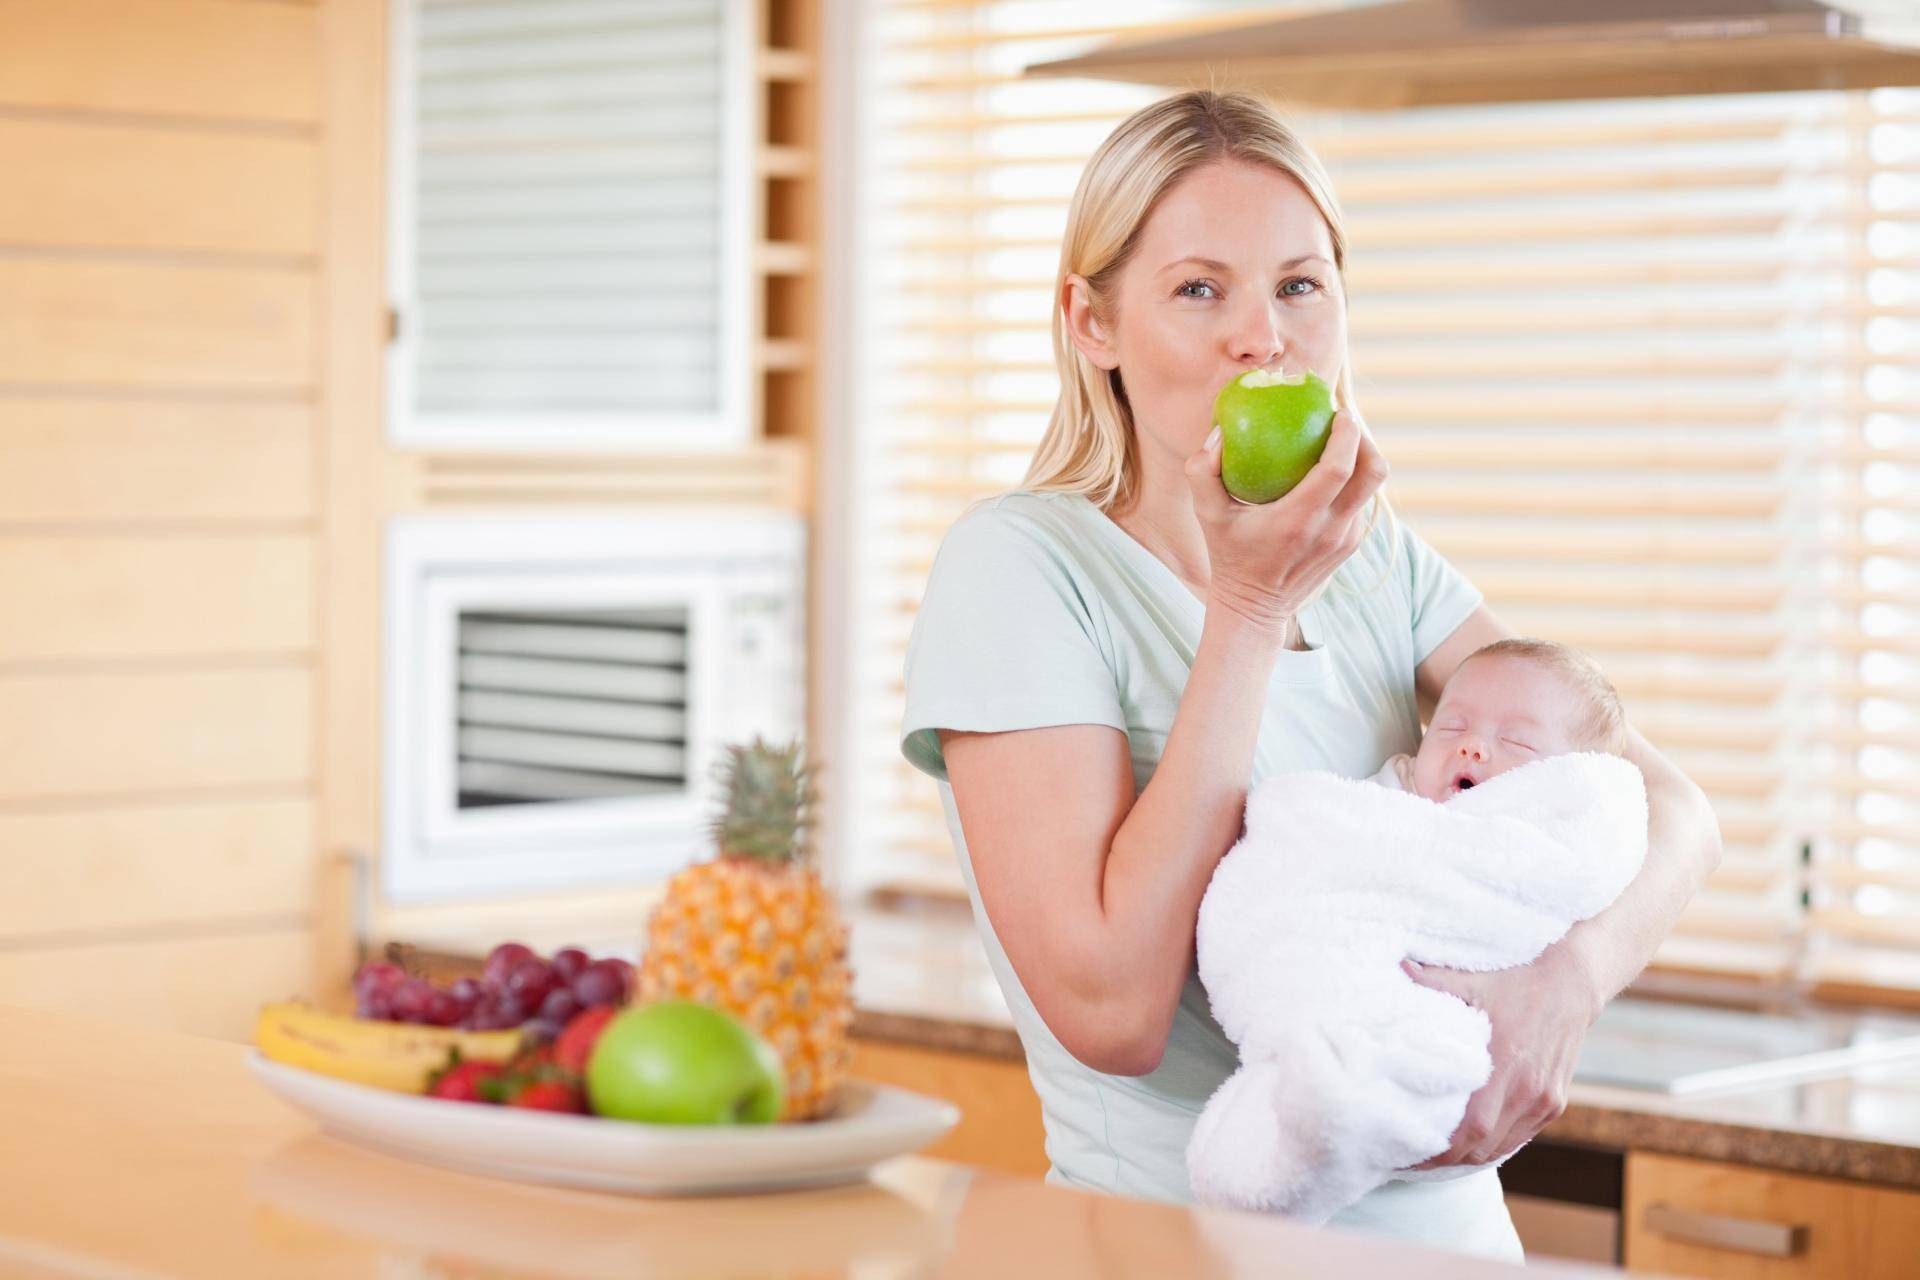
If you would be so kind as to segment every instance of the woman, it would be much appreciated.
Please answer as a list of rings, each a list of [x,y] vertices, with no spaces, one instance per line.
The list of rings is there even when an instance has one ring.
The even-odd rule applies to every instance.
[[[1238,838],[1247,789],[1273,771],[1320,768],[1359,778],[1417,744],[1421,720],[1454,667],[1477,647],[1512,634],[1483,606],[1479,592],[1375,499],[1387,469],[1354,405],[1347,354],[1344,221],[1322,165],[1263,100],[1249,95],[1191,92],[1150,105],[1120,125],[1091,158],[1070,205],[1052,324],[1062,394],[1022,489],[971,508],[943,539],[909,643],[903,753],[937,780],[985,947],[1013,1015],[1043,1107],[1051,1182],[1186,1202],[1184,1151],[1199,1109],[1237,1064],[1193,969],[1197,908],[1216,864]],[[1526,967],[1490,974],[1408,970],[1488,1012],[1496,1067],[1437,1165],[1487,1164],[1525,1142],[1560,1112],[1580,1042],[1601,1005],[1635,975],[1718,856],[1718,829],[1701,792],[1635,733],[1627,754],[1645,773],[1652,812],[1646,868],[1620,900]],[[1236,503],[1224,491],[1210,405],[1227,378],[1258,367],[1320,370],[1341,401],[1323,459],[1292,493],[1262,507]],[[1520,1253],[1493,1169],[1448,1181],[1388,1183],[1333,1221],[1426,1244],[1513,1258]]]

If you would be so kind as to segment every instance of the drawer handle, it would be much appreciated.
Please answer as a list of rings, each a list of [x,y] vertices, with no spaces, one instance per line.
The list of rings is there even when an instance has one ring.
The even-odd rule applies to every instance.
[[[1663,1203],[1655,1203],[1647,1208],[1643,1222],[1649,1231],[1682,1242],[1778,1258],[1794,1257],[1806,1248],[1809,1227],[1729,1217],[1682,1209]]]

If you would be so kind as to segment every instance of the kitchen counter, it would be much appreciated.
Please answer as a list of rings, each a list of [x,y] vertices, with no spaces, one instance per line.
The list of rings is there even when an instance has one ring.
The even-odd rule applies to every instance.
[[[1655,1152],[1920,1189],[1920,1058],[1794,1082],[1780,1082],[1677,1096],[1645,1090],[1575,1083],[1566,1113],[1543,1132],[1550,1138],[1604,1148]],[[1018,1059],[1023,1053],[967,910],[927,906],[911,911],[858,911],[851,918],[859,1035],[901,1043]]]
[[[7,1157],[0,1167],[0,1274],[163,1277],[586,1276],[774,1276],[1212,1277],[1271,1275],[1280,1259],[1290,1275],[1469,1277],[1515,1274],[1517,1268],[1307,1228],[1265,1215],[1204,1210],[1098,1195],[911,1155],[885,1162],[865,1181],[832,1189],[687,1198],[645,1198],[548,1188],[461,1174],[360,1149],[323,1135],[309,1118],[271,1094],[244,1069],[243,1046],[0,1006],[0,1128]],[[1596,1277],[1618,1272],[1555,1266],[1551,1274]]]

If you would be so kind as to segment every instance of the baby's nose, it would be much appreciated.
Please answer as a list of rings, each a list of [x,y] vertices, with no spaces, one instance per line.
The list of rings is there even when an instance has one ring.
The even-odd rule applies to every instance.
[[[1477,739],[1470,739],[1462,742],[1459,749],[1461,755],[1476,761],[1484,762],[1486,758],[1486,751],[1482,742]]]

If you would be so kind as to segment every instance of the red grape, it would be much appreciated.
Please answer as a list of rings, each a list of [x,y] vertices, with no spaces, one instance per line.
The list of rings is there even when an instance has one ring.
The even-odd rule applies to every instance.
[[[551,963],[561,982],[568,984],[590,963],[591,957],[582,949],[575,947],[566,947],[556,952]]]
[[[423,979],[412,978],[401,984],[394,990],[391,999],[391,1017],[397,1021],[413,1023],[425,1021],[430,1000],[435,993],[432,985]]]
[[[563,1025],[579,1012],[580,1006],[572,991],[565,987],[559,987],[549,993],[540,1007],[539,1016],[544,1019],[556,1021]]]
[[[520,997],[509,991],[497,993],[487,1004],[493,1012],[501,1027],[517,1026],[528,1018],[530,1012],[525,1003]]]
[[[537,1008],[556,984],[556,976],[550,965],[537,958],[528,958],[518,962],[509,970],[505,987],[529,1007]]]
[[[558,1022],[544,1018],[537,1018],[524,1023],[523,1030],[537,1043],[543,1044],[550,1043],[558,1037],[562,1028]]]
[[[574,979],[571,992],[583,1008],[621,1003],[624,997],[624,986],[621,973],[612,966],[619,962],[602,960],[593,962]]]
[[[355,975],[352,984],[357,1001],[363,1004],[377,991],[389,991],[399,983],[405,980],[406,975],[398,966],[385,962],[373,962],[362,966]]]
[[[464,1012],[460,1002],[448,991],[435,989],[427,999],[425,1010],[425,1021],[433,1026],[447,1027],[452,1026],[459,1022]]]
[[[484,966],[484,979],[493,984],[503,984],[515,965],[523,960],[537,958],[531,949],[520,943],[508,942],[499,945],[488,956]]]

